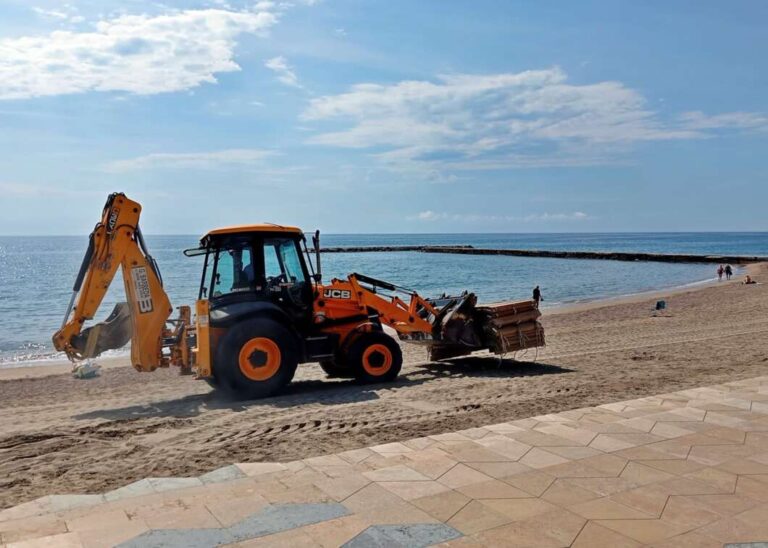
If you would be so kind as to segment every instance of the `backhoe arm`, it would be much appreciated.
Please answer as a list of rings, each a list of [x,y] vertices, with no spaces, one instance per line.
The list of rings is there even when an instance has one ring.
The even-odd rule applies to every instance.
[[[54,348],[65,352],[71,361],[95,357],[105,350],[122,346],[131,338],[131,363],[139,371],[149,371],[168,364],[162,353],[164,337],[168,334],[165,327],[172,310],[168,297],[164,290],[156,263],[148,253],[139,228],[140,205],[120,193],[110,195],[104,208],[101,219],[89,237],[89,244],[74,286],[72,297],[62,327],[53,337]],[[84,323],[94,317],[114,277],[118,267],[122,267],[127,303],[119,304],[106,321],[84,330]]]

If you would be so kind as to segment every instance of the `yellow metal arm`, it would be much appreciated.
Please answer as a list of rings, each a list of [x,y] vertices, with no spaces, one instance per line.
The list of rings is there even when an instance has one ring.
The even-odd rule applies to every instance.
[[[64,351],[71,360],[94,357],[106,349],[125,344],[121,332],[129,333],[121,324],[121,315],[117,308],[108,321],[84,330],[84,323],[94,317],[118,269],[121,265],[130,319],[131,359],[134,368],[141,371],[149,371],[168,364],[162,353],[163,339],[167,333],[165,326],[172,309],[167,295],[164,291],[155,262],[147,253],[138,224],[142,206],[121,194],[112,194],[108,199],[99,222],[90,236],[88,249],[74,287],[72,299],[61,329],[52,337],[56,350]]]

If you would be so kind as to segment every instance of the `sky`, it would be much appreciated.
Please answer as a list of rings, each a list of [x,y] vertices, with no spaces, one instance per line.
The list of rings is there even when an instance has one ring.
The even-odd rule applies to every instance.
[[[0,0],[0,235],[88,234],[110,192],[121,191],[143,204],[142,228],[148,234],[199,234],[218,226],[266,221],[334,233],[497,232],[768,231],[768,2],[697,0],[516,1],[512,0],[299,0],[281,1],[203,0],[166,3],[140,0]]]

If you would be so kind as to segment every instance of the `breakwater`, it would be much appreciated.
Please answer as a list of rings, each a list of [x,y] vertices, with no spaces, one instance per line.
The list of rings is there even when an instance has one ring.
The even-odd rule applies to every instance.
[[[396,252],[408,251],[413,252],[477,255],[501,255],[523,257],[536,257],[570,259],[582,259],[628,261],[642,261],[676,263],[748,264],[768,261],[768,257],[763,256],[673,254],[625,252],[575,251],[532,250],[526,249],[499,249],[477,248],[470,245],[454,246],[353,246],[320,248],[322,253]]]

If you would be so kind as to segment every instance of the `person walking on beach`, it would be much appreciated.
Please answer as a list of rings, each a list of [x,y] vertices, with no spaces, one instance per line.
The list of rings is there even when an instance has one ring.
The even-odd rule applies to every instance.
[[[722,264],[720,264],[717,270],[718,280],[719,281],[721,281],[724,273],[724,268]]]
[[[733,273],[732,268],[730,264],[727,264],[725,267],[726,280],[730,280]]]
[[[540,303],[543,299],[540,288],[538,285],[533,289],[533,299],[535,303],[536,308],[538,309]]]

